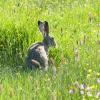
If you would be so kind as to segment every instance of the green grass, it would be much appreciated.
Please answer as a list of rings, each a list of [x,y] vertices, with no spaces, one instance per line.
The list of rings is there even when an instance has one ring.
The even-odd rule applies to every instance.
[[[100,14],[99,0],[0,0],[0,100],[94,100],[99,99],[100,95],[100,31],[99,29],[100,25],[100,21],[99,12]],[[56,48],[49,48],[49,58],[54,60],[53,65],[51,59],[49,62],[49,68],[47,72],[40,70],[31,70],[26,68],[24,64],[24,60],[27,53],[27,48],[34,42],[42,40],[42,35],[39,31],[37,24],[37,20],[45,20],[49,22],[50,32],[51,35],[54,36],[57,46]],[[56,68],[56,71],[53,69]]]

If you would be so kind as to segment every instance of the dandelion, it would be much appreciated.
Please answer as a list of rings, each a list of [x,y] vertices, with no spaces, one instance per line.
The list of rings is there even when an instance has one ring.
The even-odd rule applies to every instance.
[[[73,94],[75,92],[74,89],[70,89],[72,90],[69,90],[69,94]]]

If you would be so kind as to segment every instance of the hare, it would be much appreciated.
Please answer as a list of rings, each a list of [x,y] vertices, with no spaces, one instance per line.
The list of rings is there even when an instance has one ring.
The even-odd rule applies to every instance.
[[[26,62],[27,66],[33,69],[34,68],[41,68],[47,70],[48,68],[48,48],[51,46],[55,46],[56,44],[54,40],[54,38],[49,36],[49,26],[47,21],[41,22],[42,21],[38,21],[38,25],[39,29],[43,36],[43,40],[40,42],[34,43],[29,47],[28,52],[26,59]]]

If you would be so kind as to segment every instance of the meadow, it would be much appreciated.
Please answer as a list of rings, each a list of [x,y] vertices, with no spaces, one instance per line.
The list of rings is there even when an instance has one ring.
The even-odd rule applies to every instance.
[[[99,100],[100,98],[100,15],[100,4],[99,0],[0,0],[0,100]],[[32,70],[26,67],[24,61],[27,54],[27,50],[29,46],[33,43],[37,41],[42,41],[42,35],[39,31],[37,23],[39,21],[37,20],[48,21],[49,25],[50,33],[54,38],[56,42],[56,48],[49,48],[49,67],[48,71],[38,70],[40,69]]]

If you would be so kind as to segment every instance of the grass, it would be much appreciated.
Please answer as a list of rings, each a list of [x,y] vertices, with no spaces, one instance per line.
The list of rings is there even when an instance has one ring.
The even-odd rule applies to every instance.
[[[0,3],[0,100],[45,100],[88,100],[86,99],[93,100],[98,100],[100,96],[100,37],[99,33],[100,33],[99,27],[100,21],[99,12],[100,14],[99,0],[87,0],[89,1],[81,0],[41,0],[1,0]],[[50,29],[50,34],[54,37],[57,44],[57,48],[49,48],[49,59],[50,57],[49,66],[50,66],[47,72],[39,70],[31,70],[26,68],[24,64],[24,60],[27,53],[27,48],[34,42],[42,40],[42,36],[38,29],[37,24],[37,20],[48,20]],[[53,59],[53,65],[51,59]]]

